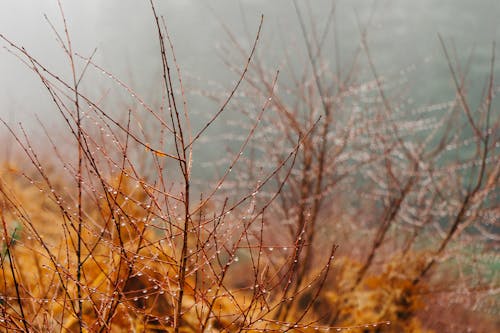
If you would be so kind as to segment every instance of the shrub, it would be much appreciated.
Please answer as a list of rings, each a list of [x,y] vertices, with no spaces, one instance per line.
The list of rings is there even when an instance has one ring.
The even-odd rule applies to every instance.
[[[40,151],[22,127],[17,131],[5,124],[32,167],[5,166],[0,181],[2,230],[1,277],[1,327],[7,331],[146,331],[150,332],[279,331],[347,330],[365,332],[427,331],[426,321],[420,320],[429,299],[445,284],[455,296],[464,288],[479,301],[483,290],[494,291],[496,274],[475,276],[473,270],[483,266],[474,259],[495,250],[496,229],[481,218],[497,214],[499,165],[498,111],[494,108],[494,51],[484,101],[476,113],[470,109],[462,76],[443,47],[457,91],[455,100],[406,113],[403,105],[389,97],[386,81],[378,75],[363,28],[360,55],[365,54],[373,80],[367,83],[353,75],[361,64],[353,62],[349,75],[330,70],[320,61],[321,40],[309,38],[298,6],[297,10],[311,65],[299,82],[283,91],[291,96],[277,96],[278,73],[268,74],[254,56],[261,32],[262,19],[250,50],[238,44],[234,49],[243,50],[247,61],[236,73],[237,81],[220,100],[220,107],[201,129],[193,129],[181,73],[165,23],[151,1],[162,68],[162,91],[157,108],[148,104],[130,87],[89,58],[74,53],[62,6],[63,32],[53,29],[69,64],[70,78],[51,71],[26,50],[1,34],[2,40],[43,83],[66,127],[71,149],[67,152],[55,139],[55,134],[46,128],[47,149]],[[230,105],[239,105],[248,115],[247,130],[226,162],[218,180],[197,198],[195,184],[207,181],[192,174],[196,146],[203,150],[202,137]],[[91,70],[102,72],[136,102],[136,106],[115,112],[108,110],[80,87]],[[243,88],[255,100],[253,108],[240,102],[235,93]],[[462,145],[473,142],[476,151],[462,157]],[[483,253],[463,246],[478,241],[484,245]]]

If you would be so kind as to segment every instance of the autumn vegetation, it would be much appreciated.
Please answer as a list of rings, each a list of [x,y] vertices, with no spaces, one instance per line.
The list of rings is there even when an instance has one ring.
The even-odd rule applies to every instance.
[[[500,178],[500,116],[495,79],[495,44],[492,48],[489,75],[475,85],[484,86],[483,98],[477,106],[469,102],[467,72],[450,50],[444,37],[439,38],[456,94],[437,104],[414,109],[393,83],[397,78],[380,75],[369,48],[369,24],[360,27],[360,45],[350,64],[330,63],[324,51],[325,38],[333,28],[308,25],[299,6],[295,3],[307,57],[299,70],[285,59],[283,68],[270,72],[257,54],[264,18],[255,23],[251,45],[243,45],[228,31],[232,55],[225,59],[236,81],[225,91],[200,90],[203,96],[219,105],[201,127],[191,121],[190,104],[178,59],[165,20],[150,1],[162,73],[161,92],[152,106],[117,76],[72,48],[71,23],[67,21],[60,3],[63,26],[50,25],[66,57],[70,76],[54,72],[16,42],[0,34],[3,46],[29,68],[45,88],[67,132],[55,133],[41,122],[44,138],[34,138],[22,125],[15,127],[2,120],[2,133],[13,139],[16,152],[0,169],[1,266],[0,275],[0,332],[13,332],[492,332],[498,329]],[[134,101],[126,107],[109,109],[81,87],[90,72],[100,73]],[[221,114],[240,111],[239,119],[223,133],[232,137],[222,160],[202,161],[197,157],[207,144],[207,130],[221,123]],[[217,171],[215,179],[192,170],[206,161]]]

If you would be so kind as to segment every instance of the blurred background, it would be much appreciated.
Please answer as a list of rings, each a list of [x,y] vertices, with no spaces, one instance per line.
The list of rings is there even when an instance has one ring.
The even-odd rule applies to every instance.
[[[368,41],[378,72],[383,75],[400,75],[411,90],[412,103],[426,105],[448,99],[453,91],[447,66],[437,36],[439,32],[447,41],[452,41],[456,53],[463,61],[473,54],[469,75],[471,81],[477,78],[483,80],[488,71],[491,42],[498,39],[500,24],[500,2],[495,0],[470,1],[466,0],[397,0],[384,1],[342,0],[337,2],[335,26],[339,43],[337,53],[327,52],[334,47],[333,34],[328,35],[324,54],[337,54],[341,65],[350,63],[353,52],[360,42],[360,26],[368,26]],[[249,50],[262,13],[265,17],[258,53],[270,70],[280,69],[285,50],[291,51],[297,66],[303,66],[307,61],[304,42],[292,1],[230,0],[203,1],[199,0],[167,0],[158,2],[160,14],[164,15],[176,49],[178,61],[186,81],[205,90],[211,84],[227,87],[236,77],[223,62],[233,48],[227,30]],[[148,1],[124,0],[62,1],[76,52],[87,57],[97,47],[95,61],[129,84],[147,99],[156,95],[160,67],[157,38]],[[68,67],[63,54],[44,15],[57,27],[62,27],[57,0],[0,0],[0,33],[25,48],[56,72],[68,73]],[[28,126],[33,123],[33,115],[37,114],[49,121],[57,121],[50,99],[41,84],[21,62],[3,48],[0,52],[0,116],[9,123],[21,121]],[[319,0],[307,2],[300,1],[305,17],[321,28],[330,18],[331,1]],[[98,75],[82,83],[86,90],[99,94],[111,85],[107,76]],[[191,110],[205,108],[210,103],[191,95]],[[483,87],[473,86],[472,96],[479,96]]]

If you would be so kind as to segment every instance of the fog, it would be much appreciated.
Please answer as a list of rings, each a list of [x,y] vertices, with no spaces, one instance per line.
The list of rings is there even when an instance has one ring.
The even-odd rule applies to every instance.
[[[359,43],[359,29],[356,14],[362,26],[370,21],[368,39],[375,62],[381,73],[396,73],[413,65],[417,70],[406,75],[411,82],[412,97],[423,103],[439,99],[449,92],[449,75],[437,36],[438,32],[455,46],[458,55],[465,60],[474,49],[474,56],[470,73],[472,77],[483,77],[487,71],[492,40],[498,40],[500,4],[498,0],[465,1],[459,0],[386,1],[344,0],[339,2],[336,14],[341,63],[348,63],[353,50]],[[292,1],[282,0],[219,0],[213,1],[191,0],[159,1],[159,11],[165,18],[176,49],[179,64],[187,80],[196,81],[197,86],[207,88],[206,82],[215,81],[226,87],[235,78],[223,61],[232,48],[226,28],[248,49],[255,34],[262,13],[265,17],[261,41],[258,47],[259,54],[270,70],[279,69],[285,48],[293,48],[294,61],[301,65],[305,63],[304,43]],[[149,1],[125,0],[107,0],[67,1],[62,2],[75,52],[87,57],[97,47],[95,61],[125,81],[146,97],[155,95],[160,70],[156,34]],[[10,40],[25,48],[55,72],[68,75],[69,66],[44,15],[62,32],[62,23],[57,0],[0,0],[0,33]],[[39,79],[6,49],[7,43],[0,40],[0,116],[10,123],[20,121],[31,124],[35,114],[50,122],[55,121],[57,114]],[[331,1],[309,1],[311,16],[319,28],[325,25],[331,5]],[[90,73],[84,87],[95,92],[109,87],[109,79]],[[309,15],[305,1],[298,1],[305,15]],[[333,38],[327,40],[327,48],[332,48]],[[191,107],[196,108],[199,102],[194,98]]]

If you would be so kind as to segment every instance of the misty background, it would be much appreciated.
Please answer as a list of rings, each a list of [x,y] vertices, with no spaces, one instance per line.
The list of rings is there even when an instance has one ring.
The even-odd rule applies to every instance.
[[[423,0],[419,1],[407,0],[372,1],[362,0],[338,0],[333,28],[337,29],[340,64],[349,65],[355,48],[360,44],[360,25],[369,23],[368,41],[377,70],[382,75],[397,77],[408,86],[408,101],[417,105],[427,105],[453,99],[454,92],[445,58],[438,40],[438,32],[443,36],[463,62],[473,53],[468,79],[482,84],[469,87],[472,104],[479,100],[489,68],[492,41],[498,40],[500,25],[500,0]],[[237,77],[223,61],[231,58],[236,66],[242,66],[245,61],[232,46],[226,28],[249,51],[258,26],[261,13],[265,16],[261,40],[258,45],[258,56],[271,72],[281,68],[285,49],[295,58],[291,60],[299,68],[308,65],[304,41],[292,1],[286,0],[167,0],[158,2],[159,13],[164,16],[176,50],[178,62],[187,85],[209,90],[224,87],[226,92]],[[157,36],[149,1],[127,0],[98,0],[76,1],[62,0],[75,52],[88,57],[96,47],[95,62],[127,83],[148,101],[158,100],[160,73],[160,61]],[[62,23],[57,0],[0,0],[0,33],[25,48],[53,71],[69,77],[69,65],[44,15],[62,32]],[[0,61],[0,117],[11,124],[21,121],[29,128],[36,128],[35,114],[50,125],[61,120],[40,80],[17,59],[4,48],[7,44],[1,40]],[[328,19],[332,0],[298,1],[305,16],[321,30]],[[108,77],[92,70],[83,84],[84,91],[97,96],[116,86]],[[194,114],[213,113],[217,107],[214,103],[195,95],[188,96],[189,107]],[[335,62],[333,48],[334,40],[332,32],[328,37],[324,54],[331,63]],[[109,105],[119,106],[132,100],[120,100],[123,96],[108,95]],[[286,73],[279,79],[286,80]]]

